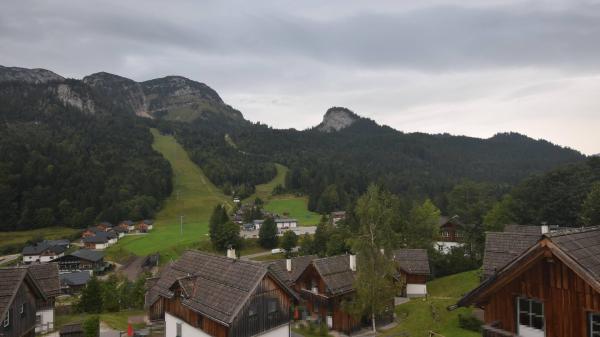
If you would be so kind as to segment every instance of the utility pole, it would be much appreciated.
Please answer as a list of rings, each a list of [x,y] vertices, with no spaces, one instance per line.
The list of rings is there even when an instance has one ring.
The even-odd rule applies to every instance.
[[[183,233],[183,217],[185,216],[181,215],[180,216],[180,234],[182,237]]]

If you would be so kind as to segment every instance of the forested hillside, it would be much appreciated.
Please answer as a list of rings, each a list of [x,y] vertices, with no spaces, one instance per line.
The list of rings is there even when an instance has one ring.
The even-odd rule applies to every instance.
[[[30,84],[22,82],[0,82],[0,219],[0,230],[26,229],[56,225],[79,227],[87,226],[94,221],[118,221],[126,218],[139,219],[152,216],[159,204],[171,192],[171,169],[167,161],[152,149],[152,137],[144,121],[121,111],[111,109],[112,105],[107,98],[96,95],[79,81],[68,81],[61,83]],[[59,90],[69,95],[58,95]]]
[[[542,140],[535,140],[519,134],[511,133],[500,134],[488,139],[482,139],[444,134],[434,135],[419,133],[404,133],[385,126],[379,126],[374,121],[357,117],[353,122],[344,121],[344,126],[338,131],[323,132],[320,127],[303,131],[274,129],[262,124],[246,124],[224,127],[217,121],[206,120],[193,126],[180,124],[178,136],[191,152],[193,158],[218,185],[252,185],[265,179],[264,172],[271,172],[270,166],[264,167],[264,163],[278,162],[290,167],[285,186],[288,191],[304,193],[309,196],[309,209],[320,212],[328,212],[338,209],[346,209],[366,188],[370,182],[376,182],[397,194],[410,198],[431,197],[442,210],[446,211],[447,202],[446,195],[457,183],[468,180],[493,184],[502,191],[506,191],[513,185],[532,174],[543,172],[564,164],[580,161],[585,157],[575,150],[563,148]],[[235,144],[235,148],[225,141],[225,135]]]

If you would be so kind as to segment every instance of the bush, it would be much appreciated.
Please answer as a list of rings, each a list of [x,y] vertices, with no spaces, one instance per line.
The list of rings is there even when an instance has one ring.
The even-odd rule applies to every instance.
[[[481,327],[483,323],[476,317],[472,314],[459,314],[458,318],[459,320],[459,326],[464,329],[479,332],[481,331]]]
[[[87,337],[98,337],[99,335],[99,326],[100,322],[98,316],[94,315],[85,320],[82,327],[84,332],[84,336]]]

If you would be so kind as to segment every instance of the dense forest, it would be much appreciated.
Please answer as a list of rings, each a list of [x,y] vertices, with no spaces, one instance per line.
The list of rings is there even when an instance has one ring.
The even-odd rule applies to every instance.
[[[352,125],[337,132],[322,132],[316,128],[303,131],[274,129],[262,124],[238,123],[223,124],[222,120],[204,120],[200,123],[190,124],[180,124],[176,126],[178,138],[192,154],[192,159],[201,166],[207,175],[220,186],[246,186],[250,189],[255,184],[268,180],[274,170],[270,163],[277,162],[290,167],[284,188],[289,192],[309,195],[309,209],[322,213],[348,208],[372,181],[377,183],[394,193],[409,199],[431,198],[445,213],[449,211],[447,196],[454,186],[464,181],[484,182],[493,185],[496,195],[501,195],[509,190],[513,185],[532,174],[541,173],[564,164],[580,161],[585,157],[578,152],[557,146],[542,140],[534,140],[519,134],[511,133],[499,134],[486,140],[462,136],[436,135],[417,133],[406,134],[364,118],[359,118]]]
[[[152,216],[162,200],[170,194],[172,173],[169,163],[159,154],[152,149],[152,136],[144,120],[115,109],[109,98],[96,95],[79,81],[67,81],[66,84],[50,84],[0,83],[0,219],[0,230],[28,229],[59,224],[76,227],[86,226],[95,221],[118,221],[126,218],[140,219]],[[56,94],[60,85],[68,85],[68,96],[74,103],[89,100],[87,114],[81,107],[66,103]]]

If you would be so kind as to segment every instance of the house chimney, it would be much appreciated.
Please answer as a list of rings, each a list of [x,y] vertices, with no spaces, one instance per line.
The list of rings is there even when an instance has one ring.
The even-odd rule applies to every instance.
[[[292,260],[289,258],[287,258],[286,261],[286,270],[289,272],[293,271],[292,270]]]
[[[541,228],[541,233],[544,234],[548,233],[549,231],[549,226],[547,225],[542,225]]]
[[[236,254],[236,250],[234,248],[230,247],[227,250],[227,257],[232,259],[236,259],[237,258]]]
[[[352,254],[349,255],[349,260],[350,268],[352,271],[356,271],[356,255]]]
[[[385,251],[383,247],[382,249],[381,247],[380,252],[382,255],[385,255]]]

